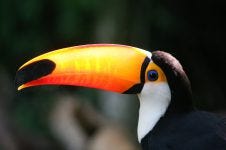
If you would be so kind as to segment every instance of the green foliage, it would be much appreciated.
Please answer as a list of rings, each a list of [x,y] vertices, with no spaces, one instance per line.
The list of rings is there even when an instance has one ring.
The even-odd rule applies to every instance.
[[[0,9],[1,13],[0,22],[0,37],[1,41],[0,47],[2,55],[0,57],[0,63],[8,66],[9,71],[11,72],[15,71],[18,66],[33,56],[52,49],[59,48],[65,46],[75,45],[84,42],[85,44],[93,32],[94,20],[94,15],[97,10],[98,3],[95,1],[76,1],[70,0],[60,1],[28,0],[24,0],[23,2],[19,1],[0,1]],[[10,62],[9,58],[16,60],[18,62]]]

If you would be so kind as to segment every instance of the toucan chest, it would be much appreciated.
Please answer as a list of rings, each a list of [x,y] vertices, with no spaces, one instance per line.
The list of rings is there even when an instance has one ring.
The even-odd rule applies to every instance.
[[[152,130],[142,139],[141,144],[143,150],[214,150],[225,150],[226,146],[226,142],[218,133],[219,129],[217,125],[220,119],[209,113],[197,111],[192,112],[183,114],[167,116],[160,119],[160,120]]]

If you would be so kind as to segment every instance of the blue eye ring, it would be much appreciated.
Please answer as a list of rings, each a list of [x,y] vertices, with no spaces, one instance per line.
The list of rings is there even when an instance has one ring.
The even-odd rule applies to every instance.
[[[158,78],[158,72],[155,70],[149,70],[147,73],[147,77],[149,81],[156,81]]]

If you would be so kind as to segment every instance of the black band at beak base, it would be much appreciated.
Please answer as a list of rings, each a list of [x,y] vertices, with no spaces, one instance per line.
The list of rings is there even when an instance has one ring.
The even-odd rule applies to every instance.
[[[130,88],[124,92],[122,93],[125,94],[135,94],[140,93],[144,85],[145,81],[145,75],[146,69],[151,60],[150,59],[149,57],[146,57],[143,62],[141,67],[140,76],[140,82],[142,82],[134,85]]]

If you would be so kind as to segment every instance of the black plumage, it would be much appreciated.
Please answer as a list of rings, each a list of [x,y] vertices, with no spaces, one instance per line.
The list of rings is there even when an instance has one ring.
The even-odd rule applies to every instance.
[[[192,95],[190,82],[182,67],[178,61],[174,57],[167,53],[159,51],[155,51],[157,52],[153,52],[152,60],[161,67],[165,74],[171,91],[171,101],[167,110],[165,114],[158,122],[155,126],[141,141],[142,148],[145,150],[226,150],[226,118],[219,116],[215,114],[202,111],[198,111],[193,107],[192,100]]]
[[[141,143],[143,150],[226,150],[226,139],[225,135],[226,127],[226,119],[222,118],[211,113],[199,111],[190,111],[192,112],[177,114],[168,114],[160,119],[160,120],[152,130],[142,139]]]

